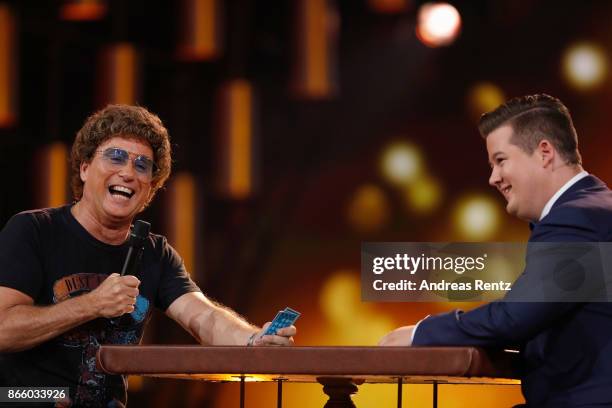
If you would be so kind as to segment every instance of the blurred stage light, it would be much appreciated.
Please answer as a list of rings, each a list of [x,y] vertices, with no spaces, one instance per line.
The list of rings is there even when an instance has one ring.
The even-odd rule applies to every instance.
[[[467,103],[470,116],[477,121],[483,113],[491,111],[500,105],[505,102],[505,96],[502,90],[495,84],[488,82],[480,82],[475,84],[474,84],[468,92],[467,99]]]
[[[69,196],[69,171],[68,167],[69,161],[69,155],[68,148],[63,142],[54,142],[38,151],[35,161],[36,165],[35,196],[37,207],[56,207],[64,205],[70,201]]]
[[[328,319],[337,323],[341,323],[348,319],[350,320],[353,309],[360,307],[359,301],[361,294],[359,274],[346,271],[340,271],[333,274],[325,283],[320,293],[319,298],[320,307]]]
[[[419,39],[426,45],[430,47],[437,47],[449,45],[457,38],[461,28],[461,17],[456,8],[447,3],[425,3],[420,8],[418,12],[416,33]]]
[[[297,0],[293,2],[295,8],[293,30],[295,36],[291,72],[290,88],[293,94],[302,99],[328,99],[335,96],[338,91],[337,74],[338,70],[337,55],[340,16],[337,10],[336,2],[331,0]]]
[[[587,90],[595,88],[603,82],[607,74],[607,58],[604,50],[600,47],[594,44],[588,43],[580,43],[569,47],[565,52],[562,65],[564,78],[570,85],[580,90]]]
[[[0,4],[0,127],[9,127],[15,125],[17,119],[18,99],[17,101],[18,93],[17,87],[18,81],[18,66],[17,25],[15,14],[11,7],[7,4]]]
[[[442,191],[440,184],[435,179],[428,177],[420,177],[409,185],[405,192],[405,199],[410,209],[418,213],[423,214],[430,213],[438,207],[441,201]]]
[[[509,282],[513,282],[524,267],[524,258],[512,259],[499,254],[489,254],[489,257],[487,261],[487,270],[494,271],[496,280],[497,279]]]
[[[374,11],[379,13],[390,14],[399,13],[405,11],[408,7],[411,2],[410,0],[368,0],[368,4],[370,8]]]
[[[221,19],[223,3],[218,0],[181,0],[180,40],[178,46],[178,58],[184,61],[202,61],[215,59],[220,55],[222,47],[223,18]]]
[[[98,106],[102,107],[110,103],[134,105],[140,100],[140,54],[134,45],[130,43],[117,43],[108,46],[101,50],[99,61],[99,66],[97,76],[97,100]]]
[[[238,200],[247,199],[255,193],[258,182],[258,173],[259,163],[257,153],[257,139],[255,110],[255,94],[252,84],[244,79],[232,79],[225,82],[220,86],[217,97],[217,122],[216,147],[217,151],[216,182],[218,192],[225,197]]]
[[[167,209],[166,226],[166,231],[168,231],[168,239],[170,243],[181,255],[188,273],[197,281],[198,279],[194,272],[196,271],[196,242],[197,208],[196,199],[197,195],[195,178],[192,174],[185,172],[181,172],[173,176],[169,184],[168,193],[169,204]]]
[[[494,201],[488,197],[483,195],[476,195],[460,200],[454,212],[455,225],[463,239],[480,241],[490,239],[498,228],[500,220],[498,208]]]
[[[105,16],[107,9],[106,1],[102,0],[66,0],[60,9],[60,19],[68,21],[86,21],[99,20]]]
[[[326,333],[325,344],[331,343],[345,345],[355,345],[374,344],[395,327],[391,318],[378,312],[371,304],[361,302],[361,294],[360,275],[358,271],[340,270],[335,272],[327,279],[319,293],[319,305],[329,324]],[[368,330],[362,330],[365,326]]]
[[[395,142],[386,147],[381,156],[381,170],[384,177],[390,182],[397,185],[405,186],[416,179],[422,172],[422,157],[421,153],[417,147],[406,142]]]
[[[354,229],[364,232],[369,232],[377,230],[383,227],[387,222],[389,218],[389,205],[388,200],[383,190],[376,185],[367,184],[360,187],[355,193],[349,205],[347,217],[349,223]]]

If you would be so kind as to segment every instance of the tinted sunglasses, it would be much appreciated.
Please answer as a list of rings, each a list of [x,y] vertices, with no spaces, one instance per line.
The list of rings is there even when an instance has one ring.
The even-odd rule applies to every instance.
[[[151,179],[157,170],[155,163],[148,157],[144,155],[136,155],[135,153],[131,153],[123,149],[115,147],[110,147],[103,150],[99,150],[107,163],[116,168],[122,168],[127,164],[131,157],[133,157],[133,167],[138,174],[147,178]]]

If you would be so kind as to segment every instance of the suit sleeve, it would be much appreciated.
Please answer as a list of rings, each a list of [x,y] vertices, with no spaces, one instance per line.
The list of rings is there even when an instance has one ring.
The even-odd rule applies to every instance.
[[[413,345],[465,346],[469,345],[487,347],[507,347],[521,344],[530,339],[543,330],[552,325],[580,306],[578,302],[523,302],[502,300],[492,302],[467,312],[458,310],[434,316],[421,321],[414,335]],[[547,217],[534,228],[530,242],[589,242],[597,240],[597,230],[583,213],[574,209],[559,209]],[[529,291],[529,285],[520,283],[538,281],[546,281],[549,271],[535,270],[530,264],[528,256],[526,268],[513,286],[512,295],[520,299],[529,298],[529,293],[516,293],[515,291]]]

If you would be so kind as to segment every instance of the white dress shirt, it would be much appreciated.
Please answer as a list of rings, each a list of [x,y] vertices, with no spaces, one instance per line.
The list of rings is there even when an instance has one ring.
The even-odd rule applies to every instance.
[[[559,197],[566,191],[574,184],[583,178],[589,175],[589,173],[583,170],[572,178],[561,187],[549,200],[544,207],[540,216],[539,221],[543,219],[550,211],[552,207]]]

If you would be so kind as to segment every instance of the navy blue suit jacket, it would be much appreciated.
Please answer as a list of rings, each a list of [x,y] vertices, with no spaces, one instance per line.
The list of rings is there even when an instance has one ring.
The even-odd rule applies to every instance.
[[[448,345],[461,346],[470,345],[486,347],[519,347],[522,358],[522,389],[528,405],[535,407],[573,407],[612,406],[612,303],[578,303],[510,302],[496,301],[467,312],[456,311],[427,318],[420,323],[413,340],[413,345]],[[548,215],[533,227],[529,242],[612,242],[612,193],[602,181],[592,176],[587,176],[573,185],[558,198]]]

